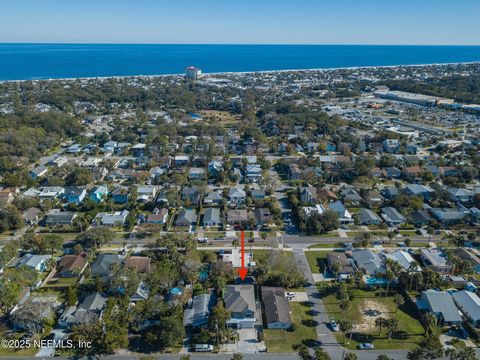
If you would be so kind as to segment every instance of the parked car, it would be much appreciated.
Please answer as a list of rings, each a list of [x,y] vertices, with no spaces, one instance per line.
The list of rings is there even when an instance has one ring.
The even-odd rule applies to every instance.
[[[339,326],[336,322],[336,321],[332,319],[330,322],[330,324],[332,331],[337,332],[340,330],[339,327]]]
[[[195,352],[212,352],[213,350],[213,346],[208,344],[196,344],[194,350],[195,348]]]
[[[288,292],[284,295],[286,295],[287,299],[289,299],[289,300],[294,298],[296,295],[294,292]]]
[[[372,350],[374,349],[374,345],[371,343],[362,343],[358,345],[358,348],[361,350]]]

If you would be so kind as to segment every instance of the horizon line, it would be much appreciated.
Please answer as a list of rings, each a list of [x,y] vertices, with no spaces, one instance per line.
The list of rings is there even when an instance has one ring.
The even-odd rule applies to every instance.
[[[199,43],[193,43],[161,42],[93,42],[34,42],[11,42],[5,41],[7,42],[0,41],[0,45],[175,45],[190,46],[194,45],[209,46],[392,46],[405,47],[409,46],[442,47],[480,47],[480,44],[427,44],[393,44],[383,43],[379,44],[357,43],[246,43]]]

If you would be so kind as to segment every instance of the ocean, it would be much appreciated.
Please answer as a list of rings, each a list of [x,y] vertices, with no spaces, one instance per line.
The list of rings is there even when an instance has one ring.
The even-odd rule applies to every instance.
[[[146,75],[178,74],[184,72],[185,67],[193,65],[208,73],[313,69],[376,66],[409,65],[472,62],[480,61],[480,46],[390,46],[346,45],[158,45],[110,44],[7,44],[0,44],[0,80],[18,80]]]

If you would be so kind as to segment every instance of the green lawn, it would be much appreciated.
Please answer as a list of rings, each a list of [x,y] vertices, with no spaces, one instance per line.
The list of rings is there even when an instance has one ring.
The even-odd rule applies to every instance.
[[[68,287],[72,286],[76,284],[78,280],[77,278],[54,278],[49,280],[45,286],[45,288],[55,288]]]
[[[0,347],[0,357],[28,357],[30,358],[35,356],[39,349],[34,347],[33,344],[30,348],[18,349],[12,348]],[[4,324],[0,324],[0,339],[17,340],[21,338],[25,333],[23,332],[16,332],[9,336],[6,336],[6,332],[8,331],[8,327]],[[44,335],[38,334],[34,336],[31,340],[32,344],[34,339],[39,340],[44,336],[46,336],[50,331],[50,329],[47,329]]]
[[[292,352],[293,348],[301,344],[310,345],[314,344],[317,340],[316,325],[313,321],[313,316],[309,314],[310,307],[307,304],[294,302],[290,302],[291,315],[292,321],[296,326],[295,331],[288,331],[277,329],[264,329],[264,338],[268,351],[280,353],[285,352]]]
[[[317,248],[341,248],[343,247],[341,243],[336,243],[334,244],[331,243],[327,244],[317,244],[309,246],[310,249]]]
[[[339,307],[339,303],[334,292],[327,287],[320,290],[327,311],[330,317],[338,321],[343,319],[352,321],[354,325],[365,325],[369,321],[373,321],[363,313],[362,306],[365,308],[370,306],[365,306],[366,303],[375,304],[380,307],[386,312],[381,315],[386,318],[395,317],[399,322],[399,328],[389,341],[387,332],[384,328],[379,336],[379,330],[373,324],[369,330],[365,330],[354,334],[351,343],[344,345],[350,349],[355,349],[360,342],[370,342],[374,344],[376,349],[411,349],[416,347],[423,338],[424,330],[418,319],[418,315],[413,305],[405,303],[397,310],[393,296],[383,297],[380,291],[369,291],[357,289],[353,291],[354,296],[348,311],[344,311]],[[343,334],[339,331],[336,335],[339,342],[343,342]]]
[[[306,251],[305,254],[311,270],[314,273],[323,273],[324,268],[325,268],[328,251]]]

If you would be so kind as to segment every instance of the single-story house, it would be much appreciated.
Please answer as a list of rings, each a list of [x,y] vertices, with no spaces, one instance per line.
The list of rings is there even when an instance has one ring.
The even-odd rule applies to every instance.
[[[87,296],[77,307],[73,306],[68,308],[63,312],[58,321],[58,325],[63,328],[67,328],[73,325],[84,324],[93,321],[101,319],[107,302],[107,299],[108,298],[97,292]]]
[[[26,266],[32,268],[37,271],[42,272],[44,272],[47,268],[47,261],[53,257],[50,255],[42,255],[26,254],[21,258],[16,261],[14,265],[15,267]]]
[[[248,224],[248,219],[249,219],[247,210],[229,210],[227,214],[227,220],[228,224],[235,226],[244,226]]]
[[[382,219],[374,212],[371,209],[361,208],[358,214],[359,223],[362,225],[377,225],[382,223]]]
[[[476,293],[464,290],[453,293],[452,296],[453,300],[457,306],[468,319],[476,326],[480,326],[480,298]]]
[[[456,248],[452,250],[454,251],[453,252],[457,257],[470,263],[473,269],[476,273],[480,273],[480,258],[472,252],[464,248]]]
[[[196,329],[206,327],[208,324],[210,313],[216,300],[215,296],[210,293],[206,293],[208,294],[203,294],[194,296],[193,298],[189,300],[187,307],[184,313],[183,323],[184,327],[188,327]]]
[[[119,211],[112,213],[101,212],[97,214],[93,221],[93,224],[97,226],[99,225],[106,226],[112,226],[110,227],[119,226],[123,226],[129,214],[129,210],[122,210],[124,211]]]
[[[333,273],[337,273],[339,278],[343,278],[348,277],[353,274],[355,270],[353,264],[349,260],[344,253],[336,252],[329,252],[327,255],[327,266],[329,270]],[[339,268],[336,270],[336,266]]]
[[[148,257],[142,256],[131,256],[125,259],[125,268],[133,268],[138,273],[146,273],[150,271],[151,261],[152,260]]]
[[[122,259],[116,254],[100,253],[91,265],[91,270],[92,276],[107,277],[111,276],[111,270],[113,265],[116,264],[120,265],[122,263]]]
[[[162,208],[157,212],[153,214],[149,214],[146,221],[147,224],[156,224],[163,225],[167,223],[168,215],[168,209],[164,208]]]
[[[222,221],[221,220],[220,213],[220,209],[218,208],[207,208],[204,213],[203,218],[202,225],[205,227],[216,227],[221,226]]]
[[[83,272],[86,268],[88,264],[87,258],[87,254],[84,252],[77,254],[67,255],[63,256],[60,260],[57,267],[58,271],[57,273],[59,277],[79,277]]]
[[[73,203],[77,205],[81,204],[85,198],[87,193],[86,189],[85,188],[75,187],[69,187],[71,188],[66,188],[63,197],[68,204]]]
[[[291,327],[292,323],[288,301],[285,295],[284,289],[280,287],[268,287],[262,286],[261,290],[267,329],[287,329]]]
[[[454,325],[459,324],[463,321],[456,306],[453,300],[451,295],[447,292],[443,291],[439,291],[430,289],[422,292],[421,299],[417,302],[417,306],[428,311],[432,313],[442,322],[448,325]]]
[[[176,226],[186,227],[188,226],[195,225],[197,222],[197,214],[195,209],[185,209],[181,210],[175,222]]]
[[[364,271],[366,275],[370,275],[374,276],[378,273],[384,272],[386,268],[380,256],[369,249],[354,249],[352,253],[352,257],[354,260],[358,268]]]
[[[73,226],[74,220],[75,219],[77,215],[75,212],[63,211],[63,212],[59,209],[54,209],[50,211],[50,212],[47,216],[45,223],[48,226],[54,227],[57,226]]]
[[[395,208],[391,207],[383,207],[381,210],[382,214],[381,215],[382,217],[389,226],[397,226],[402,224],[406,221],[405,217],[398,212]]]
[[[420,257],[423,263],[426,267],[430,268],[439,273],[446,274],[452,272],[452,266],[449,262],[446,255],[438,248],[422,248],[420,251]]]

